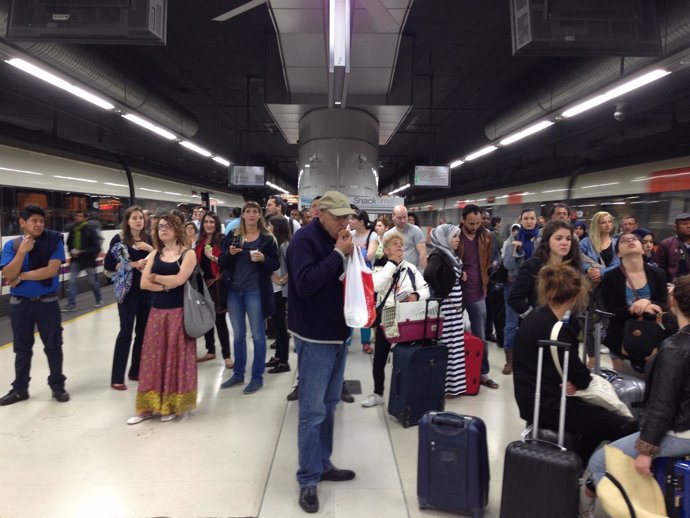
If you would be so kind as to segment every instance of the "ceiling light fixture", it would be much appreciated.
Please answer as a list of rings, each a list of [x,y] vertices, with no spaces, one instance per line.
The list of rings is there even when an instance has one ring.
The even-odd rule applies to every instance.
[[[471,161],[495,151],[498,147],[494,145],[490,145],[483,148],[477,151],[466,156],[464,160],[467,161]]]
[[[506,146],[511,144],[552,126],[554,122],[549,120],[545,120],[532,125],[531,125],[526,128],[503,139],[499,143],[500,146]]]
[[[350,60],[351,0],[329,0],[329,29],[328,33],[329,43],[329,67],[328,71],[329,77],[329,106],[344,107],[347,95],[347,87],[350,71]]]
[[[177,139],[176,135],[171,132],[148,121],[136,115],[132,114],[123,114],[122,117],[133,123],[134,123],[152,132],[169,140],[173,140]]]
[[[666,76],[672,72],[662,69],[657,69],[631,80],[627,81],[612,89],[604,93],[589,99],[561,113],[561,117],[568,118],[577,115],[611,100]]]
[[[189,141],[183,141],[185,140],[179,142],[181,146],[182,146],[205,157],[209,158],[213,155],[211,152],[205,149],[200,147],[193,143]]]
[[[83,89],[64,80],[53,74],[22,59],[15,58],[4,61],[8,64],[50,84],[95,105],[107,110],[114,110],[115,106],[111,103]]]
[[[0,167],[0,170],[5,171],[15,172],[24,174],[37,175],[43,175],[43,173],[25,170],[21,170],[12,168]]]
[[[266,185],[276,190],[285,194],[287,194],[290,192],[286,190],[271,182],[267,181],[266,180]]]
[[[406,184],[394,190],[387,193],[390,196],[401,192],[411,187],[409,183]]]
[[[53,175],[54,178],[64,179],[68,180],[84,182],[91,183],[99,183],[95,180],[87,179],[83,178],[79,178],[67,176]]]
[[[216,162],[224,166],[228,167],[231,165],[230,161],[222,157],[218,156],[213,156],[212,160],[213,159]]]
[[[127,185],[114,183],[108,182],[104,182],[104,185],[106,185],[118,187],[128,188],[129,186]]]
[[[459,159],[450,163],[450,169],[452,169],[456,168],[465,163],[463,160]]]

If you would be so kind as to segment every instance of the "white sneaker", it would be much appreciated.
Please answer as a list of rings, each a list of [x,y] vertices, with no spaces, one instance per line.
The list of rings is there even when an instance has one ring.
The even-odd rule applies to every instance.
[[[610,350],[609,348],[605,346],[601,346],[600,352],[602,353],[600,354],[610,354]]]
[[[169,422],[174,420],[178,417],[177,416],[176,414],[167,414],[169,415],[165,415],[161,416],[161,422]]]
[[[144,415],[136,415],[132,417],[131,417],[126,421],[128,425],[135,425],[153,417],[153,415],[151,414],[148,414]]]
[[[373,393],[361,402],[361,406],[366,408],[373,407],[379,405],[384,405],[384,398],[377,394]]]

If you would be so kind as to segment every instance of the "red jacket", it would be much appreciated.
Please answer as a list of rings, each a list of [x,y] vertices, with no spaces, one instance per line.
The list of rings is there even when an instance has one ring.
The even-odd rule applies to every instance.
[[[202,256],[206,243],[206,239],[207,235],[203,234],[197,242],[195,250],[198,265],[202,264],[201,262]],[[220,274],[220,268],[217,262],[211,261],[211,272],[214,278],[218,278]],[[216,246],[213,246],[212,251],[213,255],[217,258],[221,256],[221,251],[220,244],[221,240],[217,240]]]

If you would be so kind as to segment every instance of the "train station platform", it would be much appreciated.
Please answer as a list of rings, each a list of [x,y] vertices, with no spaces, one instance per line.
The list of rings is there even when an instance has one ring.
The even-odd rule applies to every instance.
[[[220,390],[220,383],[230,376],[221,359],[198,364],[198,408],[195,413],[164,424],[155,418],[130,427],[125,422],[134,412],[136,383],[128,380],[128,390],[121,392],[110,389],[110,370],[118,320],[116,304],[86,311],[94,299],[88,292],[77,299],[84,312],[63,314],[66,387],[73,399],[65,404],[55,402],[46,383],[47,366],[39,339],[35,347],[29,400],[0,409],[0,456],[3,466],[0,476],[0,517],[25,518],[48,515],[52,518],[239,517],[285,518],[306,516],[298,505],[297,462],[297,404],[285,401],[295,379],[296,355],[290,352],[291,373],[265,375],[263,391],[245,396],[239,388]],[[372,391],[371,356],[363,353],[356,336],[347,359],[346,380],[360,380],[364,394],[355,395],[355,403],[338,405],[333,460],[336,466],[355,470],[358,476],[351,482],[319,484],[320,510],[316,516],[339,518],[411,518],[453,516],[443,512],[419,511],[416,494],[418,427],[404,428],[381,407],[364,408],[358,403]],[[482,417],[487,423],[491,469],[490,503],[483,517],[499,517],[503,459],[506,444],[518,438],[523,427],[513,396],[512,377],[500,375],[503,352],[490,342],[491,375],[500,385],[499,390],[482,389],[479,395],[447,401],[447,410]],[[6,345],[0,351],[0,385],[8,389],[14,375],[12,346]],[[2,343],[8,344],[8,317],[0,319]],[[112,302],[112,288],[106,289],[105,300]],[[198,343],[198,354],[204,353],[203,340]]]

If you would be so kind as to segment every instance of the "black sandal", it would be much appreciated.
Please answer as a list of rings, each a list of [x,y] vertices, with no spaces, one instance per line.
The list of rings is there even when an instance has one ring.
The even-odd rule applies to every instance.
[[[496,382],[492,380],[487,378],[486,380],[482,380],[480,383],[482,385],[492,389],[497,389],[500,387],[499,386]]]

